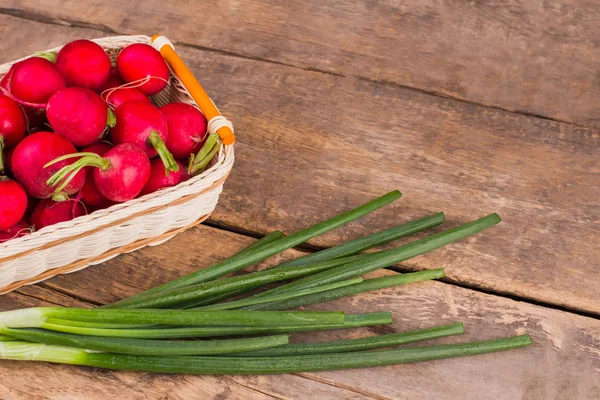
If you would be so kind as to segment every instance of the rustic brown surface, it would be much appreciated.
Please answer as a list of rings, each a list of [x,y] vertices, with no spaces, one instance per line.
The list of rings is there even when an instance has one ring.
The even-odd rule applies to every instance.
[[[247,57],[269,60],[346,76],[359,76],[367,79],[402,85],[490,105],[585,124],[600,124],[600,111],[597,106],[600,93],[600,78],[597,73],[600,63],[598,44],[600,37],[600,3],[592,0],[580,1],[566,0],[543,2],[531,0],[513,1],[443,2],[433,0],[385,1],[243,1],[177,1],[62,0],[59,8],[53,0],[4,0],[1,7],[8,13],[29,13],[31,17],[64,24],[85,25],[123,34],[152,34],[159,30],[177,41],[220,51],[231,52]]]
[[[82,398],[101,399],[120,393],[123,398],[186,398],[193,397],[227,399],[232,398],[262,398],[259,391],[270,397],[285,399],[304,398],[319,399],[352,399],[365,398],[386,399],[449,398],[477,399],[485,392],[490,398],[507,399],[571,398],[592,399],[600,395],[600,382],[596,379],[600,370],[600,321],[481,293],[438,282],[428,282],[364,294],[308,308],[323,310],[350,310],[354,313],[392,310],[395,322],[391,327],[294,335],[294,341],[321,341],[370,335],[375,333],[396,332],[459,321],[464,321],[467,332],[464,336],[439,340],[434,343],[451,343],[500,337],[529,332],[533,337],[536,345],[524,349],[469,358],[381,368],[293,375],[254,377],[214,377],[168,376],[111,372],[72,367],[0,362],[0,376],[12,378],[1,380],[0,393],[10,398],[19,398],[19,393],[24,391],[58,399],[68,394]],[[130,295],[142,288],[154,286],[174,276],[214,262],[230,255],[251,242],[249,238],[222,230],[200,226],[176,237],[166,246],[145,249],[71,275],[57,277],[38,287],[27,288],[0,298],[0,309],[7,309],[44,304],[30,297],[43,298],[62,305],[87,305],[71,297],[97,302],[111,301],[118,297]],[[193,248],[213,248],[209,255],[183,253],[180,249]],[[283,258],[296,256],[298,251],[287,251]],[[19,367],[18,375],[10,371]],[[393,273],[379,272],[370,276]],[[55,293],[69,293],[69,297]]]
[[[169,25],[157,16],[157,2],[119,4],[83,2],[61,2],[61,7],[38,8],[45,2],[4,1],[0,3],[1,63],[78,38],[106,36],[105,31],[139,33],[165,26],[164,32],[178,41],[242,53],[252,59],[182,46],[178,48],[223,111],[234,120],[240,140],[236,148],[237,162],[211,223],[224,227],[263,234],[278,227],[288,233],[393,189],[401,189],[405,196],[393,206],[311,242],[321,247],[441,210],[446,211],[450,227],[497,210],[505,222],[479,236],[402,264],[401,269],[445,268],[451,281],[600,315],[597,247],[598,233],[599,130],[530,117],[448,99],[369,80],[383,80],[514,109],[593,124],[598,120],[597,52],[592,52],[594,33],[592,3],[561,9],[561,20],[539,21],[555,12],[547,5],[509,4],[502,8],[492,2],[444,5],[445,17],[424,2],[431,14],[414,12],[422,6],[404,4],[414,37],[385,28],[408,29],[375,4],[363,19],[371,23],[344,30],[344,36],[326,33],[337,25],[302,24],[303,19],[322,11],[316,4],[297,11],[294,23],[280,26],[277,21],[261,18],[262,4],[224,2],[222,7],[231,11],[232,33],[226,34],[204,18],[194,19],[194,35],[188,17],[208,4],[180,2],[168,12]],[[396,320],[392,328],[298,335],[299,340],[363,335],[386,331],[399,331],[463,320],[468,334],[441,342],[486,339],[527,332],[533,335],[536,345],[523,350],[472,358],[366,370],[270,377],[199,377],[117,373],[44,364],[0,363],[0,398],[309,398],[481,398],[481,393],[498,398],[600,398],[600,323],[597,319],[537,306],[446,284],[429,282],[345,299],[319,307],[356,312],[392,309]],[[115,300],[227,257],[253,239],[214,228],[198,227],[159,247],[139,251],[72,275],[62,276],[0,298],[0,310],[53,303],[86,306]],[[440,72],[424,68],[436,59],[421,59],[406,49],[422,47],[419,36],[435,30],[430,43],[446,41],[455,47],[433,54],[463,73],[434,79]],[[470,39],[464,30],[484,29],[483,18],[492,30],[495,20],[507,22],[524,47],[510,48],[512,60],[498,50],[492,34]],[[386,49],[377,59],[369,45],[348,47],[365,26],[376,31],[373,41]],[[342,18],[361,10],[342,3],[324,18],[350,24],[362,21]],[[523,71],[528,75],[542,66],[544,75],[534,72],[522,95],[514,91]],[[435,24],[438,17],[450,24],[461,16],[474,23],[452,26]],[[341,72],[341,76],[299,69],[294,66]],[[565,52],[581,52],[564,68]],[[56,25],[71,20],[86,28]],[[135,18],[124,18],[129,7],[135,7]],[[563,45],[549,51],[548,39]],[[379,15],[382,25],[372,25],[373,15]],[[260,56],[291,65],[263,62]],[[478,65],[479,57],[495,61]],[[579,16],[578,24],[568,22],[573,15]],[[492,84],[502,77],[504,86]],[[269,6],[274,14],[284,10]],[[511,23],[528,20],[526,26]],[[7,12],[24,18],[1,15]]]
[[[597,71],[600,66],[600,53],[598,49],[600,4],[592,0],[580,1],[564,0],[551,2],[525,1],[444,2],[415,0],[396,2],[315,1],[305,2],[252,1],[248,2],[216,1],[131,1],[69,0],[56,7],[54,0],[5,0],[2,7],[5,12],[66,24],[93,26],[106,31],[128,34],[153,34],[158,29],[177,41],[220,51],[236,53],[243,57],[263,59],[346,76],[359,76],[367,79],[411,87],[476,102],[583,124],[599,124],[600,114],[597,104],[600,93],[600,80]]]
[[[202,79],[222,111],[233,117],[240,134],[235,167],[211,222],[263,234],[277,228],[289,233],[393,189],[404,191],[404,198],[383,210],[339,230],[313,240],[312,244],[328,246],[347,238],[443,210],[450,227],[497,211],[505,222],[479,236],[404,263],[404,268],[415,269],[445,267],[452,281],[579,310],[600,314],[598,301],[600,254],[596,250],[600,167],[597,159],[600,137],[597,130],[507,113],[374,83],[298,70],[290,67],[183,48],[182,54]],[[68,28],[5,17],[8,43],[3,56],[7,60],[78,37],[100,36],[102,32]],[[19,31],[32,32],[24,39]]]

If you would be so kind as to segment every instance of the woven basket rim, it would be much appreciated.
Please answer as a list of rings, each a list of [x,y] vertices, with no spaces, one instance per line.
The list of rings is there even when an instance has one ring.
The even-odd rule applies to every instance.
[[[93,223],[97,223],[104,219],[106,223],[124,218],[133,213],[160,205],[165,205],[177,198],[186,196],[196,186],[200,186],[200,183],[210,185],[226,177],[231,169],[234,161],[234,146],[221,144],[218,154],[211,167],[198,175],[173,187],[166,188],[123,203],[116,204],[112,206],[72,220],[49,226],[25,236],[13,239],[0,244],[0,259],[17,255],[70,235],[86,232],[85,226]],[[121,35],[90,39],[106,49],[119,49],[133,43],[146,43],[151,44],[151,38],[146,35]],[[186,95],[188,103],[198,107],[185,87],[169,67],[171,74],[169,85]],[[0,77],[6,73],[14,63],[32,57],[31,55],[0,65]],[[61,45],[45,51],[58,51],[65,45]]]

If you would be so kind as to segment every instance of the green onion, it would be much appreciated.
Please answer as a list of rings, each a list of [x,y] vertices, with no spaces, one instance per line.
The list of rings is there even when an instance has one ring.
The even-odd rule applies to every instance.
[[[236,353],[235,356],[252,357],[269,357],[290,356],[360,351],[393,346],[427,340],[435,339],[464,333],[464,328],[462,323],[455,323],[447,325],[399,333],[395,333],[363,338],[343,340],[319,343],[306,343],[290,344],[266,349],[240,353]]]
[[[237,353],[274,347],[289,343],[289,335],[282,335],[263,337],[225,340],[177,341],[155,340],[85,336],[55,332],[39,329],[20,329],[0,328],[2,332],[21,340],[40,343],[73,347],[120,354],[168,356],[179,355],[213,355]]]
[[[19,339],[14,338],[14,337],[2,335],[0,335],[0,342],[13,341],[18,341]]]
[[[269,269],[272,273],[283,267],[304,265],[352,255],[371,248],[414,233],[443,223],[445,219],[443,213],[439,213],[421,219],[397,226],[387,230],[354,240],[314,253],[283,263]],[[178,308],[191,308],[215,304],[221,301],[247,292],[248,290],[242,289],[218,295],[212,296],[188,303]]]
[[[186,338],[254,335],[269,334],[284,334],[296,332],[319,331],[391,324],[392,318],[390,312],[378,312],[374,313],[346,315],[343,323],[328,325],[317,324],[311,325],[301,324],[284,326],[265,326],[259,327],[237,326],[181,327],[182,328],[160,327],[133,329],[101,329],[71,326],[67,325],[44,324],[44,329],[61,332],[90,336],[117,337],[123,337],[147,339]]]
[[[135,304],[120,305],[120,309],[131,308],[142,309],[174,307],[208,298],[212,296],[242,290],[251,290],[272,283],[304,276],[320,272],[355,261],[363,260],[373,256],[372,254],[364,254],[320,262],[308,265],[279,268],[275,271],[268,269],[261,271],[188,286],[144,296],[136,300]]]
[[[393,249],[372,254],[368,259],[349,263],[299,280],[256,295],[257,296],[266,296],[271,294],[288,292],[342,280],[361,275],[382,268],[388,267],[397,263],[425,253],[484,230],[500,222],[500,217],[495,213],[469,223],[431,235],[427,237]]]
[[[275,230],[251,244],[234,255],[235,256],[242,256],[249,251],[269,244],[283,237],[284,236],[282,232],[278,230]],[[159,291],[157,287],[146,290],[146,291],[129,297],[127,300],[140,298],[154,293]],[[117,307],[113,307],[116,303],[112,304],[108,304],[101,307],[103,308],[119,308]]]
[[[161,310],[115,310],[48,307],[40,307],[4,312],[0,313],[0,326],[11,328],[44,328],[48,323],[44,321],[48,318],[58,318],[70,320],[115,323],[150,324],[188,325],[203,326],[245,326],[249,327],[274,326],[278,327],[321,324],[326,325],[338,324],[344,322],[344,312],[264,312],[230,311]]]
[[[322,234],[363,216],[401,197],[401,192],[393,191],[385,195],[352,210],[338,215],[332,218],[279,239],[269,244],[248,250],[242,254],[238,254],[215,265],[174,280],[138,295],[112,304],[105,307],[116,307],[135,304],[138,296],[142,297],[148,294],[161,292],[166,290],[213,280],[251,265]]]
[[[273,242],[279,239],[284,236],[282,232],[278,230],[275,230],[256,241],[238,253],[242,253],[246,251],[252,250],[254,249]]]
[[[195,309],[208,310],[223,310],[234,309],[259,304],[287,300],[295,297],[309,295],[358,284],[364,281],[362,277],[361,277],[351,279],[306,289],[288,293],[276,294],[272,296],[258,298],[253,296],[235,301],[216,304],[197,308]]]
[[[84,327],[95,328],[110,329],[133,328],[140,327],[140,324],[126,323],[109,323],[103,322],[83,321],[71,320],[56,318],[48,318],[43,322],[48,323],[63,325],[79,326]],[[146,324],[147,327],[151,325]]]
[[[445,218],[444,213],[438,213],[433,215],[393,227],[370,235],[346,242],[337,246],[323,250],[283,263],[279,267],[294,265],[305,265],[320,261],[353,255],[363,251],[421,231],[425,229],[439,225],[445,222]]]
[[[31,360],[87,366],[110,369],[159,373],[186,374],[273,374],[322,371],[381,366],[467,356],[514,349],[530,345],[532,341],[528,335],[478,342],[378,351],[368,351],[344,353],[281,357],[225,357],[181,356],[138,356],[100,353],[89,353],[84,350],[67,347],[23,342],[0,342],[0,357],[13,360]]]
[[[206,310],[213,309],[233,309],[242,306],[239,306],[232,301],[223,303],[219,303],[219,301],[233,296],[245,292],[245,290],[223,295],[219,298],[216,296],[203,299],[195,302],[191,302],[177,308],[186,309]],[[329,285],[325,285],[296,292],[290,293],[285,293],[277,297],[278,300],[281,300],[306,294],[314,293],[322,291],[329,290],[340,287],[347,286],[362,282],[363,279],[360,277],[355,278],[333,283]],[[271,301],[273,300],[258,298],[254,296],[239,300],[240,301],[248,300],[248,304],[243,304],[245,305],[258,304]]]
[[[263,237],[241,251],[235,254],[243,254],[247,251],[252,249],[257,248],[270,243],[284,236],[280,230],[276,230]],[[234,296],[236,292],[231,292],[231,294],[223,294],[211,296],[206,299],[202,300],[198,300],[177,308],[184,308],[182,309],[191,308],[199,305],[210,304],[211,300],[218,301],[229,298],[230,296]],[[138,298],[142,297],[147,294],[152,294],[153,288],[147,291],[131,297],[129,298]],[[101,308],[110,308],[113,306],[107,305]],[[238,290],[239,293],[243,293],[247,290]]]
[[[296,296],[283,300],[263,303],[245,307],[242,309],[249,310],[285,310],[302,306],[330,301],[344,297],[375,290],[401,285],[428,280],[437,279],[444,277],[444,269],[436,269],[418,272],[401,274],[385,277],[370,279],[358,284],[325,291],[318,292],[301,296]]]

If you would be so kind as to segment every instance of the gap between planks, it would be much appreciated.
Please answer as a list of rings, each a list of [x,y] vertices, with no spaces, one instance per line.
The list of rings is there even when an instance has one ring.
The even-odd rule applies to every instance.
[[[302,70],[345,78],[350,77],[366,82],[399,88],[431,96],[491,109],[503,111],[508,113],[565,124],[579,127],[594,128],[591,126],[534,113],[518,110],[477,102],[464,98],[441,93],[421,88],[410,86],[388,81],[372,79],[366,77],[350,75],[345,75],[335,71],[325,70],[317,68],[299,66],[291,63],[287,63],[272,59],[254,56],[237,52],[182,42],[174,42],[177,46],[181,46],[187,48],[215,53],[227,56],[280,65]],[[0,7],[0,14],[6,15],[17,18],[45,24],[95,30],[114,35],[127,35],[127,33],[119,32],[108,26],[103,24],[96,24],[78,20],[53,18],[41,13],[33,12],[20,9]]]

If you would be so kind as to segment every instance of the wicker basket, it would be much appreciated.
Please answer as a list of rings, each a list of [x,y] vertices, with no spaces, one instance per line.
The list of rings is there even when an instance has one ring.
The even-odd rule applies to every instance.
[[[125,203],[116,205],[70,221],[50,226],[32,234],[0,244],[0,294],[62,274],[73,272],[108,260],[120,254],[133,251],[146,246],[158,245],[205,220],[215,208],[224,183],[234,163],[234,145],[221,146],[218,155],[205,172],[177,186],[159,191]],[[171,73],[170,83],[163,91],[152,98],[160,106],[175,101],[188,103],[197,106],[179,79]],[[93,40],[114,57],[121,48],[133,43],[152,43],[149,36],[117,36]],[[14,62],[0,66],[0,77],[6,74]],[[47,51],[58,51],[59,47]]]

